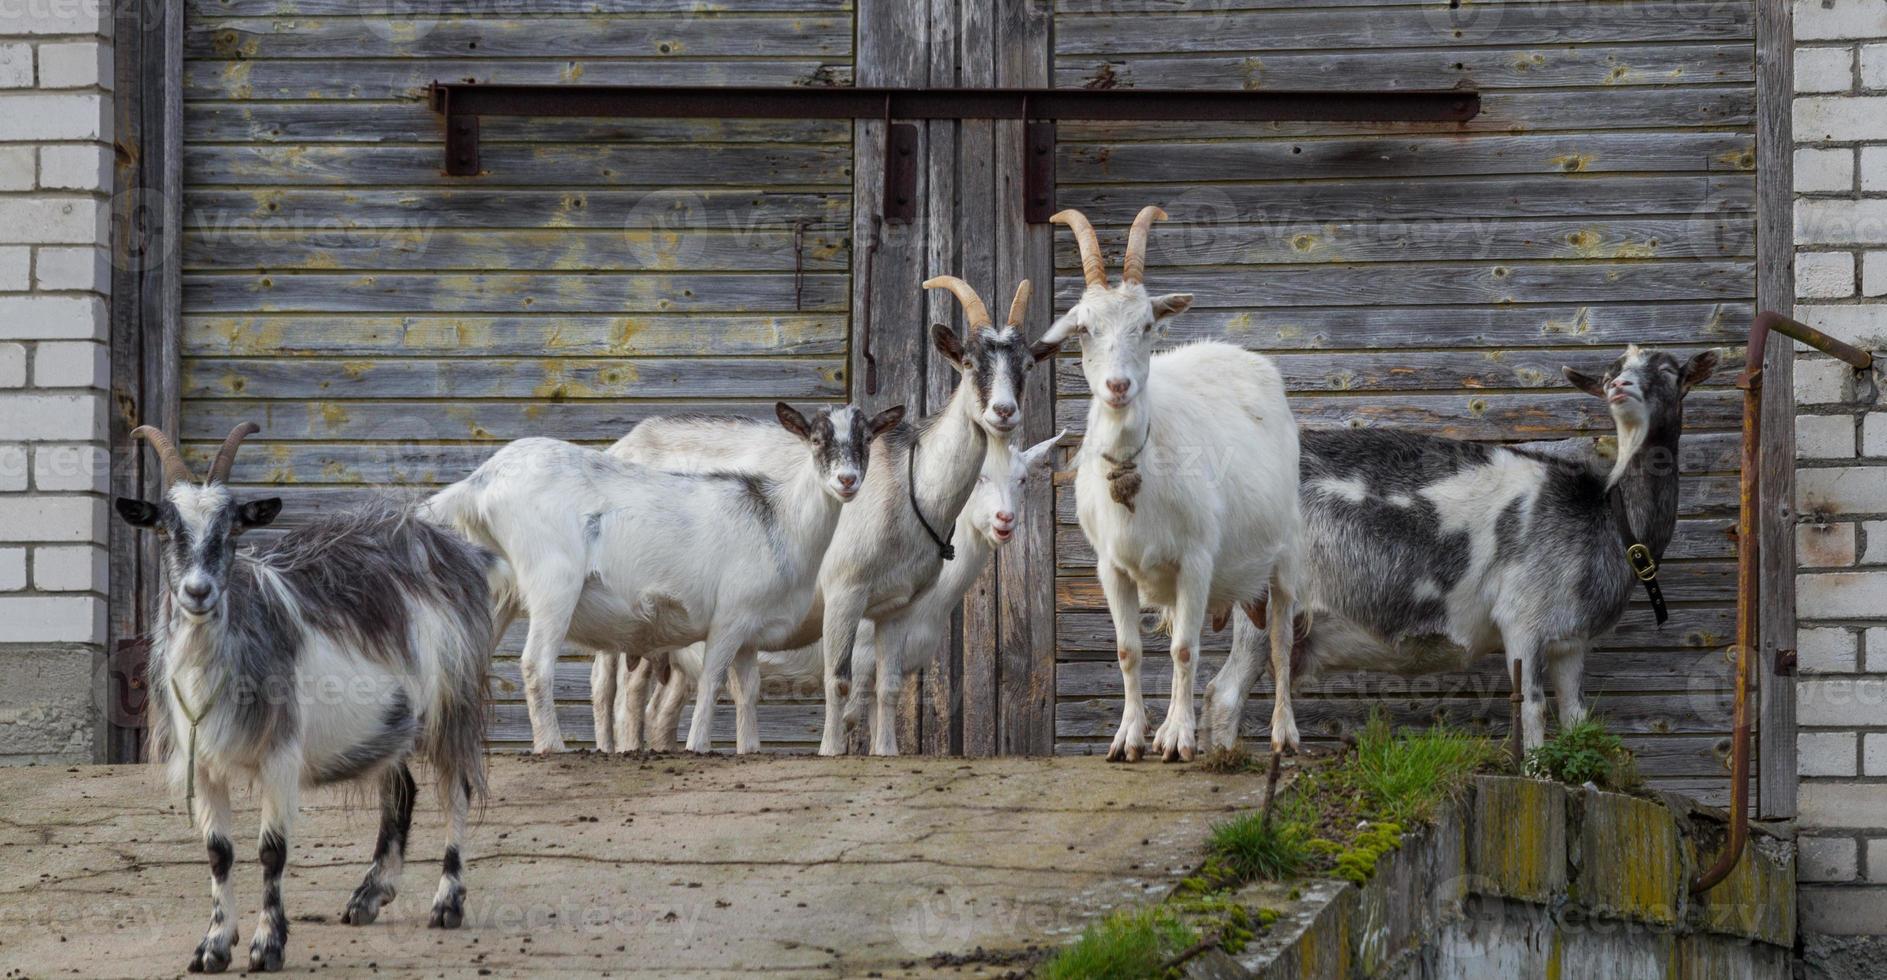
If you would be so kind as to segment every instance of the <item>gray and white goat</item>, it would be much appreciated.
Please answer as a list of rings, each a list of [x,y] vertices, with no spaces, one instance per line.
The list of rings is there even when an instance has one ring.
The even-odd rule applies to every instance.
[[[498,552],[512,576],[497,600],[499,632],[520,612],[531,621],[520,668],[537,752],[564,751],[551,685],[556,660],[566,640],[596,650],[665,651],[705,640],[706,664],[688,745],[691,751],[708,752],[718,683],[732,665],[745,686],[755,682],[757,651],[785,646],[813,607],[816,575],[846,503],[859,495],[869,477],[870,445],[903,417],[901,405],[868,419],[855,406],[826,407],[809,419],[782,402],[775,412],[794,457],[766,475],[725,469],[692,473],[664,472],[558,440],[534,438],[510,442],[465,479],[435,494],[429,512]]]
[[[1194,680],[1199,639],[1208,614],[1221,623],[1235,606],[1268,603],[1275,668],[1288,677],[1292,609],[1298,574],[1298,437],[1279,372],[1269,359],[1228,344],[1205,341],[1154,354],[1165,321],[1190,307],[1191,294],[1149,295],[1142,283],[1149,226],[1166,213],[1152,205],[1140,210],[1130,229],[1119,285],[1109,287],[1095,231],[1080,211],[1064,210],[1050,219],[1072,228],[1081,254],[1085,286],[1081,299],[1043,336],[1043,347],[1079,336],[1082,368],[1092,393],[1075,485],[1079,526],[1096,551],[1097,569],[1115,629],[1124,690],[1123,720],[1109,749],[1109,760],[1139,760],[1147,722],[1140,684],[1140,611],[1143,603],[1162,608],[1170,635],[1173,666],[1170,706],[1152,746],[1166,761],[1191,760],[1195,751]],[[1295,748],[1297,740],[1288,700],[1280,697],[1273,727],[1273,748]]]
[[[133,432],[153,445],[164,470],[164,496],[157,503],[119,497],[115,508],[128,523],[160,534],[168,584],[152,640],[149,668],[152,756],[167,764],[171,782],[186,787],[211,860],[211,924],[188,964],[191,972],[222,972],[238,937],[232,888],[231,785],[257,785],[262,811],[259,852],[264,874],[263,906],[249,953],[250,970],[280,970],[289,925],[280,888],[300,789],[347,781],[378,781],[382,824],[372,866],[346,906],[342,921],[364,926],[394,897],[402,869],[417,787],[407,764],[415,755],[430,762],[448,817],[448,842],[429,924],[454,929],[463,919],[462,849],[469,804],[485,790],[483,743],[487,717],[487,671],[495,640],[489,602],[491,555],[391,503],[312,521],[255,550],[236,548],[241,533],[271,523],[282,508],[279,497],[237,502],[225,485],[238,445],[258,427],[245,422],[229,434],[203,483],[198,483],[168,438],[148,425]]]
[[[1021,422],[1022,375],[1053,350],[1030,352],[1021,328],[1029,297],[1029,282],[1019,284],[1006,326],[997,330],[982,300],[968,284],[950,275],[927,280],[925,287],[950,289],[964,308],[969,335],[964,341],[942,324],[933,328],[934,348],[962,375],[946,407],[915,425],[898,426],[877,448],[858,501],[846,509],[818,575],[819,602],[801,627],[764,648],[782,651],[820,642],[826,707],[820,754],[835,755],[845,751],[840,670],[849,663],[861,621],[869,617],[882,629],[935,581],[944,563],[945,539],[971,494],[993,442],[1005,439]],[[680,417],[645,420],[609,450],[617,458],[673,470],[696,470],[734,467],[772,474],[792,465],[792,445],[765,427],[742,418]],[[612,648],[646,656],[660,652],[628,636]]]
[[[1052,449],[1066,431],[1027,449],[1014,450],[999,439],[1002,452],[990,452],[970,501],[958,516],[954,538],[958,554],[910,606],[881,629],[869,618],[861,624],[851,663],[852,688],[843,715],[847,731],[856,725],[868,701],[872,704],[871,753],[877,755],[897,755],[895,712],[905,676],[919,672],[947,640],[951,613],[984,570],[988,557],[1012,539],[1022,519],[1025,487],[1031,475],[1041,475],[1053,461]],[[696,645],[675,651],[669,660],[674,670],[653,701],[647,700],[651,661],[637,661],[624,679],[622,655],[599,653],[592,683],[600,672],[610,690],[594,704],[599,726],[614,718],[613,744],[623,752],[643,748],[644,724],[633,716],[647,708],[648,748],[672,748],[686,683],[701,672],[702,647]],[[761,684],[793,687],[819,682],[823,675],[823,649],[814,643],[791,650],[762,652],[759,663]],[[735,685],[736,716],[755,716],[760,691]],[[741,722],[738,730],[754,730],[752,723]]]
[[[1305,525],[1306,589],[1300,596],[1310,615],[1309,630],[1296,638],[1295,666],[1275,679],[1280,692],[1323,671],[1349,669],[1415,674],[1459,669],[1496,649],[1522,664],[1526,747],[1540,746],[1545,733],[1544,674],[1551,672],[1564,726],[1585,716],[1580,691],[1584,660],[1594,641],[1618,623],[1640,582],[1627,552],[1636,542],[1660,560],[1674,532],[1678,498],[1678,453],[1684,395],[1717,370],[1718,354],[1707,350],[1685,359],[1632,346],[1598,380],[1567,367],[1564,374],[1576,387],[1605,401],[1617,427],[1617,454],[1609,472],[1543,446],[1504,447],[1375,428],[1304,431],[1301,496]],[[1235,624],[1232,655],[1207,690],[1208,733],[1217,745],[1234,745],[1244,702],[1260,671],[1258,629],[1241,621]]]

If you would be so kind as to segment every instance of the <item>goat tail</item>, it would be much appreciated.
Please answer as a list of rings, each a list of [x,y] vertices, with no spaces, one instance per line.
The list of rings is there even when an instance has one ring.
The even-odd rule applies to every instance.
[[[463,788],[470,802],[479,806],[488,794],[488,777],[485,739],[493,713],[488,671],[500,634],[490,618],[479,615],[475,624],[466,624],[443,639],[444,681],[440,684],[424,736],[423,753],[432,764],[441,800],[450,800],[455,790]]]

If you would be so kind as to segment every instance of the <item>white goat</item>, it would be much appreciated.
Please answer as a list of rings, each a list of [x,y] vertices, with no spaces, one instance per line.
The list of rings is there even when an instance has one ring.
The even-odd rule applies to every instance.
[[[1143,602],[1163,608],[1170,633],[1173,662],[1171,704],[1153,745],[1166,761],[1191,760],[1195,750],[1194,679],[1199,638],[1208,613],[1220,622],[1241,604],[1256,619],[1269,618],[1275,670],[1288,677],[1292,610],[1298,575],[1298,438],[1279,373],[1268,359],[1224,343],[1198,343],[1154,354],[1166,320],[1191,306],[1190,294],[1149,295],[1142,284],[1148,227],[1165,212],[1153,205],[1139,211],[1130,231],[1119,285],[1109,287],[1096,234],[1083,214],[1067,209],[1050,219],[1073,229],[1081,254],[1086,287],[1080,300],[1051,327],[1042,345],[1057,345],[1073,334],[1081,340],[1083,372],[1093,393],[1075,483],[1079,524],[1096,552],[1098,572],[1116,632],[1125,699],[1122,723],[1107,753],[1110,760],[1139,760],[1146,724],[1139,674],[1141,650],[1139,615]],[[1297,737],[1288,699],[1280,697],[1273,727],[1273,749],[1296,748]]]
[[[798,461],[773,478],[738,472],[671,473],[632,464],[603,453],[552,439],[525,439],[508,444],[466,479],[436,494],[429,503],[434,513],[503,555],[514,576],[508,595],[499,596],[500,624],[522,611],[531,621],[520,668],[537,752],[564,750],[550,684],[557,655],[566,640],[595,649],[617,649],[624,641],[641,650],[665,650],[705,640],[708,669],[699,690],[689,750],[708,752],[718,681],[732,665],[744,681],[754,677],[756,651],[783,645],[813,607],[816,576],[845,502],[855,497],[866,479],[870,441],[899,422],[904,410],[896,406],[868,420],[853,406],[823,409],[810,421],[783,402],[775,406],[781,427],[796,440]]]
[[[940,275],[924,285],[951,290],[963,307],[968,328],[964,341],[942,324],[933,328],[933,346],[962,377],[947,406],[913,426],[900,426],[879,444],[857,503],[847,508],[818,577],[818,604],[801,629],[765,649],[786,650],[820,641],[826,710],[820,753],[831,756],[845,751],[840,670],[849,663],[860,622],[870,617],[882,629],[938,577],[951,550],[947,538],[991,449],[1019,425],[1023,374],[1054,349],[1030,351],[1020,328],[1031,290],[1026,280],[1018,286],[1006,327],[997,330],[981,298],[960,278]],[[677,417],[645,420],[609,450],[613,456],[674,471],[736,467],[771,474],[792,463],[791,448],[776,433],[739,418]],[[663,652],[631,643],[626,649],[638,655]]]
[[[1053,459],[1052,449],[1066,431],[1020,452],[1000,442],[1001,452],[990,452],[971,498],[956,522],[957,556],[909,608],[882,629],[869,619],[861,624],[851,663],[852,686],[843,717],[848,731],[856,725],[868,698],[875,698],[871,732],[871,753],[896,756],[896,711],[904,677],[923,670],[934,652],[946,642],[951,613],[982,572],[989,555],[1012,539],[1023,515],[1024,488],[1030,475],[1043,472]],[[822,674],[822,646],[816,643],[791,650],[762,652],[758,663],[761,685],[772,689],[814,689]],[[612,699],[597,706],[598,719],[613,717],[619,734],[612,736],[624,752],[641,748],[642,723],[628,718],[644,707],[647,687],[644,679],[641,684],[615,682]],[[650,748],[672,747],[686,684],[673,675],[648,704]],[[675,672],[691,681],[700,675],[703,648],[698,644],[675,652],[670,660]],[[732,680],[737,716],[756,714],[760,691],[740,689]],[[597,672],[614,676],[629,661],[617,662],[622,655],[599,653]],[[650,671],[637,665],[631,678],[645,679]]]
[[[200,485],[166,436],[146,425],[132,431],[155,448],[164,471],[164,493],[159,503],[118,497],[115,509],[130,525],[159,532],[168,585],[153,636],[149,669],[152,756],[167,764],[171,783],[184,787],[210,857],[211,923],[189,962],[190,972],[223,972],[238,936],[231,877],[231,786],[254,785],[261,803],[260,861],[264,875],[262,911],[247,956],[250,971],[282,969],[289,922],[281,894],[290,833],[302,787],[373,781],[380,787],[382,818],[373,864],[345,907],[342,922],[366,926],[395,895],[405,856],[417,786],[407,763],[417,755],[429,761],[448,814],[449,837],[429,925],[456,929],[463,920],[462,846],[470,804],[485,791],[483,741],[487,716],[487,669],[495,641],[489,598],[493,556],[398,506],[383,503],[313,520],[261,548],[237,550],[240,534],[271,523],[282,508],[279,497],[238,502],[224,485],[238,446],[257,426],[243,422],[229,436]]]

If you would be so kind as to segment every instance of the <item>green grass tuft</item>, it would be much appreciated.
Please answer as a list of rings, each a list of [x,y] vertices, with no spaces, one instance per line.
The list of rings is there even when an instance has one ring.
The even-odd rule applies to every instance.
[[[1038,975],[1049,980],[1141,980],[1166,974],[1166,964],[1198,942],[1200,933],[1172,909],[1157,905],[1142,909],[1121,911],[1087,927],[1077,941],[1044,963]]]
[[[1635,792],[1643,787],[1633,757],[1620,738],[1607,730],[1601,717],[1593,715],[1558,733],[1527,755],[1524,766],[1527,775],[1577,786],[1590,782],[1604,789],[1621,792]]]
[[[1308,826],[1291,815],[1277,814],[1267,825],[1259,811],[1242,814],[1213,827],[1208,846],[1212,860],[1236,882],[1258,879],[1279,880],[1295,875],[1310,856]]]
[[[1490,740],[1441,723],[1428,729],[1395,732],[1383,714],[1375,713],[1359,733],[1353,758],[1332,774],[1359,794],[1364,809],[1372,819],[1408,826],[1433,822],[1442,804],[1460,792],[1472,774],[1499,758],[1499,747]]]

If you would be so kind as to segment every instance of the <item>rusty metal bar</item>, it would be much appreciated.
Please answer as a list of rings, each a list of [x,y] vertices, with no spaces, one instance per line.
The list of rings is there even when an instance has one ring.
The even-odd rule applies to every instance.
[[[883,212],[886,221],[909,221],[915,217],[917,129],[905,119],[1026,119],[1023,188],[1025,221],[1043,223],[1054,210],[1054,120],[1189,121],[1401,121],[1462,122],[1480,114],[1480,94],[1466,90],[1402,90],[1335,92],[1127,89],[1102,90],[1031,88],[858,88],[480,84],[433,82],[430,106],[446,118],[446,174],[471,177],[480,174],[479,116],[689,118],[878,119],[887,124]]]
[[[1737,384],[1744,390],[1738,533],[1736,667],[1733,708],[1730,831],[1723,854],[1691,883],[1692,894],[1700,894],[1719,884],[1737,864],[1747,841],[1751,729],[1748,698],[1753,646],[1759,634],[1757,592],[1759,585],[1758,548],[1761,514],[1760,507],[1759,456],[1763,383],[1762,361],[1770,332],[1779,333],[1831,355],[1860,371],[1872,367],[1872,355],[1770,310],[1756,316],[1750,330],[1744,370]]]
[[[1525,771],[1524,727],[1523,711],[1524,699],[1522,661],[1517,659],[1511,662],[1510,718],[1510,749],[1515,775],[1522,775]]]

